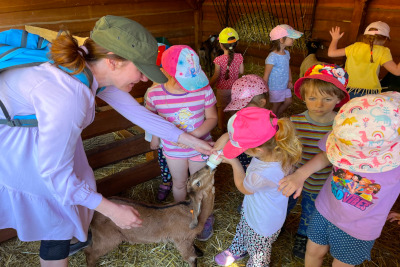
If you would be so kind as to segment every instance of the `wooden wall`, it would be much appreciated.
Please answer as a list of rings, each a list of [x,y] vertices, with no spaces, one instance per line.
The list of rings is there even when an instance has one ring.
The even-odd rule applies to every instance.
[[[127,17],[136,21],[142,24],[156,37],[166,37],[173,44],[185,44],[194,45],[194,9],[184,0],[176,0],[172,1],[166,0],[84,0],[36,0],[32,1],[22,0],[0,0],[0,31],[6,30],[12,28],[23,28],[25,24],[46,28],[58,31],[62,25],[75,34],[84,37],[88,36],[96,21],[101,17],[105,15],[115,15]]]
[[[391,29],[391,40],[385,44],[391,51],[396,63],[400,61],[400,1],[396,0],[317,0],[312,37],[321,39],[325,45],[325,49],[318,54],[318,57],[327,62],[342,64],[345,59],[343,58],[334,59],[327,57],[327,49],[331,39],[329,31],[333,26],[340,26],[342,30],[346,32],[344,36],[339,43],[339,47],[344,47],[351,44],[357,40],[358,33],[362,34],[367,25],[372,22],[380,20],[388,23]],[[202,36],[202,40],[206,40],[210,34],[218,34],[222,28],[219,23],[218,17],[213,4],[216,1],[210,0],[206,0],[203,5],[202,12],[203,10]],[[268,52],[268,47],[262,46],[251,46],[246,52],[245,60],[261,64],[263,63]],[[295,67],[299,66],[305,54],[300,53],[296,53],[292,57],[291,64]],[[238,48],[243,51],[247,48],[245,44],[239,44]]]

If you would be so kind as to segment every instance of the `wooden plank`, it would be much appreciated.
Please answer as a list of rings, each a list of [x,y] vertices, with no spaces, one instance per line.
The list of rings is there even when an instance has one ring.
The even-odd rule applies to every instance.
[[[140,164],[112,175],[106,177],[97,181],[97,191],[104,196],[109,197],[117,194],[131,187],[147,181],[152,179],[160,175],[161,173],[157,160],[153,160],[142,164]]]
[[[88,126],[88,127],[84,129],[81,135],[82,139],[86,139],[108,133],[128,128],[133,126],[134,124],[125,118],[113,109],[97,113],[93,123]]]
[[[128,138],[116,141],[112,143],[97,147],[93,149],[86,151],[86,154],[88,158],[89,164],[93,169],[96,169],[128,158],[152,151],[148,142],[144,140],[144,134],[140,134]]]
[[[369,0],[354,0],[354,6],[349,31],[347,35],[347,43],[354,43],[357,39],[357,38],[361,31],[361,27],[363,24],[367,7],[368,1]]]
[[[15,229],[9,228],[5,228],[7,229],[1,229],[0,232],[0,243],[7,240],[17,236],[17,231],[16,233]]]

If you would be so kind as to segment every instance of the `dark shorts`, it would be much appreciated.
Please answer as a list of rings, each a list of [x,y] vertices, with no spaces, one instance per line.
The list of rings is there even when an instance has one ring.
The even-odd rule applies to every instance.
[[[335,258],[345,263],[353,265],[359,265],[365,260],[370,260],[371,251],[374,244],[375,240],[368,241],[362,240],[352,237],[334,225],[326,219],[316,210],[315,210],[311,218],[310,224],[307,230],[307,235],[310,240],[320,245],[328,245],[330,248],[330,254]]]
[[[40,257],[41,259],[49,261],[54,260],[61,260],[67,258],[69,254],[70,248],[70,241],[72,240],[43,240],[41,241],[40,250]]]

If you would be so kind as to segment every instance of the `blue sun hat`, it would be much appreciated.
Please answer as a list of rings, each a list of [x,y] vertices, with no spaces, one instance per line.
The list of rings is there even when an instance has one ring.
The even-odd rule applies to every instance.
[[[326,145],[326,151],[328,158],[333,165],[353,172],[368,173],[377,173],[389,171],[400,166],[400,93],[396,92],[387,92],[379,94],[372,94],[352,99],[341,108],[334,120],[333,129],[328,137]]]

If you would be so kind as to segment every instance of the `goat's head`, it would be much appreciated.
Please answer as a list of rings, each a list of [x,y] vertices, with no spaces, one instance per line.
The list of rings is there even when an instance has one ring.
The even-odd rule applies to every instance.
[[[198,217],[201,210],[201,206],[203,198],[210,198],[214,199],[214,192],[215,194],[214,185],[214,175],[216,170],[212,170],[210,167],[206,166],[201,169],[189,177],[187,185],[187,192],[193,206],[193,219],[190,225],[191,230],[196,227],[198,223]]]
[[[324,48],[322,42],[320,40],[314,39],[312,39],[307,41],[306,45],[309,54],[315,54],[319,49],[323,49]]]

